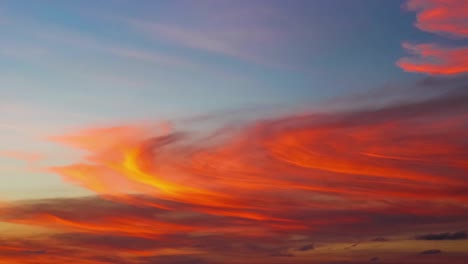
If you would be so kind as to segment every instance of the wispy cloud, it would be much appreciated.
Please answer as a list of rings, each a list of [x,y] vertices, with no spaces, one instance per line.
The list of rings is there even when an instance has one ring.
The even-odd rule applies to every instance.
[[[406,4],[407,9],[409,10],[418,12],[415,26],[424,31],[457,37],[468,37],[468,19],[466,14],[468,13],[468,2],[463,0],[409,0]]]
[[[18,151],[0,151],[0,157],[4,157],[18,160],[23,161],[30,163],[36,162],[44,158],[41,154],[37,153],[28,152]]]
[[[133,62],[145,66],[149,64],[180,69],[183,71],[203,72],[230,80],[235,79],[246,79],[246,77],[237,73],[229,71],[202,61],[190,57],[175,53],[160,51],[151,47],[147,48],[136,47],[132,45],[126,45],[107,39],[100,38],[95,36],[61,29],[54,28],[46,29],[42,28],[37,30],[35,36],[44,41],[69,47],[70,46],[75,49],[96,52],[103,55],[111,56]],[[127,80],[125,76],[112,74],[99,73],[94,76],[95,79],[113,83],[128,83],[134,86],[142,81],[141,79],[133,80]],[[52,51],[45,48],[41,49],[43,57],[57,55]],[[19,51],[18,57],[24,58],[34,58],[30,53]],[[13,51],[10,55],[14,55]]]
[[[409,43],[404,43],[402,46],[414,56],[400,59],[397,63],[397,65],[407,72],[417,72],[435,75],[450,75],[468,72],[468,47],[449,48],[440,46],[435,44],[418,44],[414,45]]]
[[[250,50],[246,47],[248,41],[252,41],[252,37],[248,35],[257,35],[253,32],[242,31],[216,30],[203,30],[192,28],[186,28],[175,25],[169,25],[138,20],[132,20],[128,23],[136,29],[159,41],[166,41],[183,47],[187,47],[199,50],[241,59],[259,64],[272,65],[272,62],[268,62],[257,53]]]
[[[458,38],[464,38],[468,37],[468,2],[461,0],[410,0],[405,4],[409,11],[417,11],[417,21],[415,25],[420,29],[426,31]],[[397,65],[407,72],[415,72],[436,75],[448,75],[459,74],[468,72],[468,46],[455,46],[451,47],[438,45],[433,43],[425,44],[414,44],[404,43],[403,47],[413,55],[412,57],[406,57],[397,61]]]
[[[22,60],[23,61],[27,61],[33,59],[39,59],[44,58],[51,55],[51,51],[45,48],[35,45],[30,45],[23,43],[15,43],[3,41],[0,44],[0,56],[3,57]]]
[[[284,14],[280,5],[274,3],[248,2],[250,3],[223,1],[202,1],[185,6],[191,10],[190,16],[185,17],[180,13],[174,14],[174,17],[162,17],[158,19],[140,17],[136,18],[120,18],[119,20],[135,31],[159,44],[169,44],[174,48],[191,50],[193,52],[207,54],[225,59],[229,58],[248,63],[275,68],[288,69],[294,68],[284,60],[294,39],[299,42],[308,41],[311,34],[316,34],[318,39],[321,34],[316,28],[304,27],[299,26],[294,19]]]
[[[38,36],[49,40],[71,45],[82,48],[91,49],[124,58],[140,61],[168,65],[194,65],[194,63],[179,56],[171,55],[143,49],[137,49],[116,44],[110,41],[105,41],[86,35],[66,31],[54,30],[43,30],[37,34]]]

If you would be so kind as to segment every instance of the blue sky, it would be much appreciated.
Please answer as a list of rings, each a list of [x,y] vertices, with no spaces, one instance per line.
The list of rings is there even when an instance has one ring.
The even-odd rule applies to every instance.
[[[385,2],[363,1],[341,4],[338,9],[333,1],[288,2],[282,1],[258,1],[248,2],[204,1],[193,3],[186,1],[143,1],[136,5],[131,1],[73,2],[50,1],[46,4],[21,1],[7,1],[2,3],[4,25],[2,29],[2,97],[33,107],[41,107],[63,114],[65,119],[79,114],[85,120],[130,118],[159,115],[182,115],[238,107],[244,104],[289,104],[314,101],[348,92],[378,88],[395,80],[411,78],[395,66],[394,62],[404,54],[399,43],[406,39],[418,40],[425,35],[412,27],[413,14],[403,12],[400,1]]]
[[[153,120],[183,118],[229,109],[239,109],[245,107],[288,107],[296,105],[310,105],[323,99],[366,90],[379,88],[413,78],[415,75],[405,73],[395,66],[395,61],[404,54],[400,44],[404,39],[423,40],[427,36],[412,26],[414,15],[402,9],[402,2],[397,1],[303,1],[140,1],[137,5],[132,1],[15,1],[1,1],[0,8],[0,106],[2,142],[1,149],[47,153],[56,163],[65,155],[55,146],[38,141],[49,136],[90,124],[103,124],[149,119]],[[1,166],[4,172],[15,176],[17,187],[43,188],[36,185],[37,172],[26,172],[19,166]],[[45,184],[62,188],[61,179],[42,172]],[[11,164],[12,160],[3,158],[3,163]],[[8,187],[11,193],[17,193],[15,188]]]
[[[396,60],[405,54],[400,43],[409,40],[416,43],[441,38],[414,28],[414,14],[404,9],[401,1],[165,1],[140,1],[137,5],[132,1],[2,1],[0,5],[0,81],[1,149],[8,152],[44,153],[48,158],[40,162],[62,163],[72,155],[45,141],[47,137],[89,125],[105,125],[143,120],[171,120],[248,107],[255,109],[268,108],[312,107],[324,99],[383,88],[419,78],[418,74],[406,73],[395,65]],[[58,177],[47,172],[25,171],[23,162],[4,157],[1,162],[4,174],[13,175],[16,188],[7,186],[5,192],[17,195],[17,190],[27,185],[41,193],[42,188],[55,188],[60,190],[65,186]],[[39,178],[44,184],[36,185]]]

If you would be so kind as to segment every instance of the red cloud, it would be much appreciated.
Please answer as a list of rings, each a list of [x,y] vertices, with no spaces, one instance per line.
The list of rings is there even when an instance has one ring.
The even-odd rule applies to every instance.
[[[418,12],[416,25],[419,29],[430,32],[442,34],[446,34],[451,36],[464,38],[468,37],[468,1],[462,0],[409,0],[406,5],[409,10]]]
[[[468,1],[462,0],[409,0],[406,5],[409,10],[417,12],[417,22],[414,24],[420,29],[429,32],[447,35],[459,38],[464,38],[468,37]],[[434,44],[420,44],[416,45],[404,43],[403,47],[415,56],[403,58],[397,61],[397,65],[407,72],[416,72],[434,75],[453,75],[468,72],[468,47],[464,46],[458,47],[444,47]]]
[[[468,47],[450,48],[441,47],[435,44],[420,44],[416,45],[407,43],[403,43],[403,47],[415,56],[403,58],[397,61],[397,65],[407,72],[417,72],[435,75],[450,75],[468,72]]]

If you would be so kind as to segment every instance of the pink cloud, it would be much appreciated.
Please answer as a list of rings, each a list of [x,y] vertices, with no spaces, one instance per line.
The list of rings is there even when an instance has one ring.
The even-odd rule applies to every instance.
[[[37,153],[20,151],[1,151],[0,153],[0,157],[17,160],[26,162],[28,163],[32,163],[37,162],[43,159],[43,155]]]

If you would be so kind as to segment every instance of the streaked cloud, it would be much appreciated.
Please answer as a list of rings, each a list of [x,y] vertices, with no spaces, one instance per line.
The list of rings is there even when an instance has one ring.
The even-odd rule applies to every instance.
[[[21,151],[0,151],[0,157],[9,158],[17,160],[24,161],[28,163],[33,163],[38,161],[44,158],[43,155],[42,155],[38,153],[27,152]]]
[[[204,56],[213,56],[222,60],[233,59],[246,63],[251,63],[278,69],[290,69],[294,68],[291,64],[291,48],[286,43],[293,44],[292,40],[300,39],[312,46],[320,42],[324,35],[321,29],[308,25],[302,25],[298,22],[296,17],[288,16],[283,13],[283,7],[277,3],[251,2],[247,3],[230,1],[200,1],[196,3],[190,3],[184,7],[191,10],[190,15],[184,17],[183,12],[176,14],[172,17],[161,16],[159,19],[135,17],[119,18],[122,23],[141,35],[153,40],[156,44],[169,44],[171,48],[184,51],[188,50]],[[299,47],[303,43],[294,43]]]
[[[194,28],[185,28],[175,25],[168,25],[145,21],[131,20],[129,24],[133,26],[136,29],[155,39],[169,42],[183,47],[187,47],[217,54],[236,58],[260,64],[273,64],[269,63],[258,54],[246,48],[246,44],[239,41],[253,41],[253,37],[261,32],[251,32],[238,30],[237,32],[230,32],[222,29],[218,30],[198,30]]]
[[[90,49],[120,57],[144,62],[149,62],[157,64],[170,65],[194,65],[195,63],[176,55],[172,55],[166,54],[152,50],[147,50],[139,48],[125,46],[108,40],[104,40],[91,36],[74,32],[55,29],[43,29],[35,33],[40,38],[51,41],[68,45],[72,45],[79,48]]]
[[[468,37],[468,19],[466,15],[468,12],[468,3],[463,0],[409,0],[406,4],[406,6],[409,10],[417,12],[417,19],[415,26],[424,31],[462,38]]]
[[[468,47],[450,48],[441,46],[434,44],[416,44],[404,43],[403,47],[412,54],[412,57],[408,57],[398,60],[397,65],[407,72],[416,72],[434,75],[453,75],[468,72]]]
[[[468,236],[467,232],[463,231],[458,231],[460,232],[448,233],[450,232],[445,233],[441,233],[420,235],[416,236],[416,239],[423,240],[459,240],[468,239]]]
[[[437,79],[417,83],[415,89],[422,85],[436,92],[430,95],[410,97],[406,100],[364,108],[352,108],[322,113],[303,113],[223,125],[219,129],[198,131],[191,127],[179,128],[177,123],[149,123],[90,128],[50,138],[55,142],[74,148],[83,154],[83,158],[69,165],[50,168],[66,181],[94,192],[95,196],[76,198],[21,201],[5,204],[0,207],[0,221],[43,228],[50,231],[40,236],[11,238],[0,243],[0,260],[21,263],[49,263],[50,257],[60,261],[78,259],[83,263],[153,263],[158,260],[167,263],[233,263],[254,259],[254,263],[305,263],[312,257],[319,263],[334,263],[352,256],[364,263],[371,261],[416,263],[426,255],[438,254],[442,259],[460,263],[467,256],[455,246],[439,247],[444,253],[428,250],[430,239],[415,240],[401,237],[416,231],[429,234],[440,229],[458,230],[468,221],[466,164],[466,117],[468,113],[468,96],[465,79]],[[409,240],[419,243],[405,249],[398,248]],[[403,252],[390,257],[380,247],[388,251]],[[452,244],[464,241],[440,238]],[[434,236],[455,237],[449,233]]]

